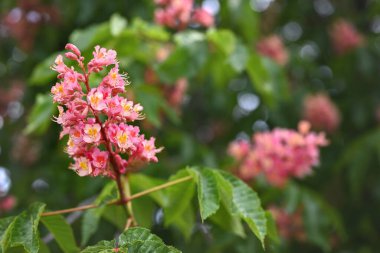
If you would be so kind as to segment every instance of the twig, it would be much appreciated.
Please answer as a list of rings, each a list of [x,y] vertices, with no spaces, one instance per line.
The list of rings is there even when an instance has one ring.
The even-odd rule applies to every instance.
[[[168,182],[164,184],[154,187],[133,195],[123,201],[119,199],[113,200],[109,202],[108,201],[105,205],[124,205],[130,201],[160,190],[161,190],[180,183],[191,180],[194,176],[188,176],[172,181]],[[85,205],[77,207],[65,209],[54,211],[49,212],[45,212],[40,216],[49,216],[62,214],[85,210],[99,207],[104,205],[102,205],[88,204],[90,205]]]

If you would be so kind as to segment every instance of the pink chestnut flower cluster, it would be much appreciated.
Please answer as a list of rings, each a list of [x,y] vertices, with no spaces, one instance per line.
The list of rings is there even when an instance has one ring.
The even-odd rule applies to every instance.
[[[180,30],[184,29],[190,24],[201,25],[199,26],[208,27],[213,26],[214,22],[214,17],[206,10],[202,8],[193,8],[193,0],[155,0],[155,2],[159,7],[155,12],[155,19],[156,23],[166,26],[173,29]]]
[[[259,54],[267,57],[270,58],[278,64],[282,66],[286,64],[289,60],[289,56],[281,38],[277,35],[272,35],[262,39],[256,44],[256,48]]]
[[[359,47],[364,44],[364,39],[362,36],[351,23],[343,19],[339,19],[332,26],[330,30],[330,35],[333,46],[337,54],[344,54],[354,49]]]
[[[275,206],[268,207],[268,209],[272,215],[276,223],[276,225],[279,235],[286,240],[291,240],[293,239],[297,241],[302,242],[306,241],[307,237],[303,220],[303,210],[300,206],[294,213],[289,213],[283,208]]]
[[[70,167],[80,176],[96,176],[100,175],[114,178],[118,174],[126,173],[127,167],[149,162],[157,162],[156,154],[161,151],[161,148],[155,148],[155,138],[145,139],[139,128],[128,123],[143,119],[142,113],[143,107],[125,98],[125,86],[129,84],[125,75],[119,73],[119,67],[114,50],[109,50],[96,46],[91,60],[85,65],[84,58],[78,48],[71,44],[67,44],[65,48],[70,51],[65,54],[66,58],[77,62],[80,73],[73,67],[69,67],[65,64],[61,55],[57,57],[52,68],[58,73],[59,82],[54,85],[51,90],[54,102],[58,103],[59,114],[54,120],[63,127],[60,137],[69,135],[66,151],[75,161]],[[99,74],[103,69],[107,73],[97,87],[90,86],[89,80],[90,74]]]
[[[262,174],[268,183],[276,187],[283,187],[290,177],[302,178],[312,172],[312,167],[319,163],[319,148],[328,144],[323,132],[318,134],[310,131],[310,123],[303,121],[299,123],[298,131],[291,130],[287,129],[277,128],[270,132],[264,132],[256,133],[252,139],[253,143],[243,140],[234,141],[229,145],[228,152],[236,161],[238,175],[244,180],[250,180]]]
[[[310,95],[306,97],[303,103],[303,115],[304,119],[311,123],[313,129],[325,131],[329,133],[332,133],[338,129],[341,119],[339,110],[336,106],[326,94],[322,93],[318,93],[314,95]]]

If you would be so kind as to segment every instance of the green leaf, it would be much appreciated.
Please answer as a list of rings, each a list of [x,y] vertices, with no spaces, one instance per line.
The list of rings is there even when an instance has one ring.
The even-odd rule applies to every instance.
[[[288,84],[286,80],[285,74],[282,68],[277,64],[270,59],[265,57],[262,57],[252,52],[246,66],[248,74],[251,80],[252,84],[256,91],[260,94],[263,99],[265,103],[272,107],[276,106],[280,102],[289,99],[289,93]]]
[[[249,57],[249,52],[247,48],[241,43],[238,43],[235,48],[235,49],[232,53],[229,58],[229,62],[230,64],[236,72],[241,73],[246,67]]]
[[[138,227],[134,227],[129,229],[125,232],[120,235],[119,239],[119,243],[121,246],[124,245],[132,243],[135,241],[147,241],[147,240],[151,241],[162,242],[162,241],[159,237],[154,234],[151,234],[149,230],[145,228]]]
[[[248,225],[261,242],[264,248],[264,240],[267,233],[267,222],[265,213],[261,206],[260,200],[256,192],[255,192],[243,182],[233,176],[229,174],[224,172],[220,172],[226,180],[230,182],[233,187],[233,202],[237,209],[240,216]]]
[[[132,193],[135,193],[143,191],[165,183],[165,181],[161,179],[155,178],[139,173],[140,174],[132,174],[129,176],[130,180],[131,189]],[[163,191],[157,191],[149,194],[150,197],[158,204],[162,206],[163,206],[166,200],[166,197]]]
[[[111,36],[110,26],[108,22],[100,24],[94,25],[82,30],[76,30],[71,34],[69,39],[70,43],[71,43],[77,46],[80,50],[84,50],[96,45],[100,45],[107,41]]]
[[[228,232],[231,232],[243,238],[247,237],[246,236],[243,225],[242,226],[241,218],[237,215],[232,215],[227,209],[224,204],[223,202],[221,206],[215,214],[210,217],[210,220],[217,225],[223,229]]]
[[[3,238],[6,233],[7,230],[10,225],[14,220],[17,217],[12,216],[10,217],[8,217],[0,219],[0,242],[2,242]]]
[[[156,41],[162,41],[164,42],[169,40],[170,38],[170,34],[161,26],[149,23],[139,18],[137,18],[133,20],[132,29],[137,36],[140,37],[139,40],[144,39],[148,39]]]
[[[28,118],[28,123],[24,131],[27,134],[43,134],[48,128],[51,122],[52,115],[56,109],[55,105],[53,103],[52,99],[49,94],[37,94],[36,102],[31,111]]]
[[[40,239],[40,247],[38,253],[50,253],[50,250],[46,244]],[[75,252],[79,252],[79,248],[78,251]]]
[[[37,202],[33,204],[26,210],[16,217],[9,223],[10,219],[9,218],[1,223],[2,229],[8,223],[10,224],[3,233],[2,231],[1,244],[1,252],[7,252],[7,249],[12,247],[23,246],[26,252],[33,253],[37,253],[39,249],[39,241],[40,239],[38,229],[39,220],[41,215],[45,208],[45,204]]]
[[[160,242],[147,240],[148,241],[135,241],[132,243],[127,247],[128,251],[128,253],[174,253],[181,252],[171,247],[169,247]]]
[[[169,84],[173,84],[180,78],[185,77],[189,78],[195,76],[198,72],[203,66],[207,59],[208,53],[208,49],[207,44],[202,33],[191,31],[186,32],[179,33],[175,35],[175,40],[178,45],[174,50],[168,57],[168,58],[158,65],[154,66],[161,80],[165,83]]]
[[[280,242],[280,239],[278,234],[277,231],[276,223],[272,215],[269,211],[266,211],[265,213],[267,221],[267,227],[268,231],[267,232],[268,236],[273,242],[278,243]]]
[[[222,16],[221,21],[221,27],[228,27],[236,33],[242,36],[247,44],[253,44],[255,38],[257,38],[260,32],[260,28],[259,24],[260,20],[260,14],[256,12],[252,9],[250,5],[251,1],[234,1],[230,0],[228,1],[224,1],[221,5],[220,15]]]
[[[214,46],[220,50],[226,55],[231,55],[234,50],[235,50],[236,44],[236,39],[234,34],[229,30],[223,30],[209,29],[207,33],[207,38]]]
[[[127,24],[127,20],[119,14],[117,13],[116,13],[112,15],[110,19],[110,29],[111,35],[115,37],[119,35],[120,35],[124,28],[126,28]]]
[[[40,63],[34,68],[30,78],[29,79],[29,83],[32,85],[53,85],[52,81],[54,80],[57,75],[57,73],[50,68],[53,64],[56,58],[59,53],[54,53]]]
[[[157,235],[151,234],[149,230],[144,228],[139,227],[135,227],[129,229],[120,235],[119,240],[119,245],[122,247],[126,245],[128,249],[128,253],[132,252],[145,253],[149,252],[154,253],[158,252],[167,253],[179,253],[180,251],[172,247],[166,246],[162,240]]]
[[[193,232],[194,224],[195,224],[194,211],[192,205],[188,206],[180,217],[176,218],[173,222],[173,226],[179,230],[182,233],[186,240],[189,240]]]
[[[103,212],[102,213],[102,217],[109,222],[119,229],[121,231],[123,230],[125,226],[125,222],[127,219],[126,213],[124,208],[122,206],[118,205],[108,205],[110,206],[105,206],[105,208]]]
[[[148,121],[157,127],[161,127],[161,109],[165,111],[169,118],[174,124],[179,122],[178,116],[174,113],[172,108],[168,105],[162,94],[156,87],[145,85],[140,85],[136,90],[136,100],[144,106],[144,112]]]
[[[193,168],[189,170],[195,177],[198,187],[198,198],[200,210],[201,217],[203,221],[213,214],[219,209],[220,203],[220,198],[216,180],[214,174],[213,170],[206,168],[199,170]]]
[[[100,206],[100,207],[86,211],[83,217],[82,222],[82,228],[81,233],[82,237],[81,244],[82,246],[86,244],[90,238],[97,230],[98,224],[101,217],[105,209],[105,206]],[[103,204],[118,197],[117,190],[115,183],[111,182],[105,186],[100,194],[94,202],[94,204],[99,205]]]
[[[179,217],[184,213],[190,204],[191,201],[194,194],[195,184],[193,180],[188,181],[169,187],[166,191],[167,197],[167,201],[164,206],[165,222],[166,227],[171,224]],[[186,170],[182,170],[171,177],[169,181],[173,181],[184,177],[189,176],[189,172]]]
[[[335,231],[343,240],[346,236],[346,231],[341,220],[339,213],[332,207],[317,193],[305,188],[300,188],[301,196],[302,206],[304,206],[304,222],[308,237],[310,241],[318,245],[326,251],[328,251],[331,249],[330,238],[332,231]]]
[[[132,210],[133,208],[134,217],[137,223],[141,226],[149,228],[153,225],[153,220],[154,212],[157,206],[155,204],[151,198],[147,197],[144,197],[133,200]]]
[[[218,186],[218,187],[220,198],[224,206],[228,211],[231,215],[238,215],[238,210],[233,201],[233,188],[230,182],[223,177],[219,172],[215,170],[214,173]]]
[[[113,253],[115,252],[116,244],[115,240],[111,240],[113,241],[101,241],[95,245],[87,247],[85,249],[80,252],[82,253]],[[123,251],[125,252],[127,252],[128,251]],[[122,251],[118,251],[121,252],[123,252]]]
[[[53,235],[58,245],[59,245],[63,252],[68,253],[70,253],[79,252],[79,248],[77,247],[76,243],[72,229],[68,223],[66,221],[63,216],[59,215],[54,215],[56,216],[50,216],[42,217],[41,221],[44,225]]]
[[[180,253],[180,251],[170,246],[165,245],[163,241],[157,236],[153,234],[147,229],[139,227],[129,228],[129,229],[121,234],[118,241],[118,245],[116,245],[115,240],[109,241],[102,241],[95,245],[94,246],[90,246],[83,250],[82,253],[107,253],[116,252],[116,248],[120,253],[133,253],[131,252],[140,253]]]

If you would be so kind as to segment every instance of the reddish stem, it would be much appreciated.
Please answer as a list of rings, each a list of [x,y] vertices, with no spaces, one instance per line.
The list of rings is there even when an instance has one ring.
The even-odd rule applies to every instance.
[[[127,200],[121,180],[121,173],[120,175],[121,168],[119,168],[119,164],[118,164],[116,159],[115,154],[113,151],[111,142],[108,140],[103,124],[94,110],[89,103],[89,107],[95,118],[97,124],[99,124],[101,128],[101,134],[105,142],[105,144],[106,148],[110,155],[110,162],[111,164],[116,177],[115,180],[117,184],[118,189],[121,203],[126,203]],[[82,63],[80,66],[85,76],[85,82],[84,82],[88,93],[89,91],[90,93],[89,79],[89,75],[86,71]]]

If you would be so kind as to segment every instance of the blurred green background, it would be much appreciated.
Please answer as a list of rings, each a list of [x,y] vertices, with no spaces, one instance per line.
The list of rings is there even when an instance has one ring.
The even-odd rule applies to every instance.
[[[58,140],[59,126],[51,121],[53,114],[58,114],[48,92],[55,81],[55,73],[48,68],[67,42],[75,43],[88,57],[96,44],[117,50],[123,71],[128,72],[131,83],[128,89],[129,95],[144,106],[147,118],[142,127],[148,136],[156,136],[158,145],[166,148],[159,156],[159,163],[147,167],[142,173],[165,178],[187,165],[209,166],[229,170],[233,160],[226,155],[228,144],[236,138],[249,138],[253,133],[279,127],[295,129],[299,121],[304,118],[304,99],[319,92],[329,96],[339,111],[341,124],[327,134],[330,145],[322,150],[321,162],[312,175],[302,180],[294,180],[282,189],[273,188],[262,182],[249,182],[259,194],[265,207],[278,206],[292,214],[301,212],[301,228],[289,228],[300,229],[306,234],[305,238],[290,237],[268,242],[267,252],[377,252],[380,248],[380,177],[379,159],[380,151],[380,36],[380,0],[335,1],[331,0],[213,0],[195,1],[196,5],[204,7],[215,16],[215,27],[208,29],[193,26],[179,32],[154,24],[154,1],[54,0],[1,0],[0,7],[0,215],[4,216],[19,212],[34,201],[44,201],[50,209],[73,207],[84,201],[90,202],[108,180],[103,178],[82,178],[67,169],[71,161],[63,151],[65,143]],[[165,228],[162,223],[162,210],[152,207],[152,211],[142,215],[153,231],[185,252],[262,252],[260,245],[251,233],[243,239],[227,227],[201,222],[195,211],[194,217],[188,219],[185,228]],[[340,20],[350,23],[362,40],[359,45],[341,53],[333,45],[334,24]],[[278,64],[257,51],[257,42],[273,33],[281,37],[288,55],[286,64]],[[102,220],[101,228],[90,241],[113,238],[116,229]],[[80,223],[76,216],[70,216],[76,235],[80,236]],[[338,31],[336,36],[341,35],[345,42],[344,31]],[[162,60],[159,55],[170,55]],[[181,78],[185,85],[177,84]],[[142,208],[151,203],[141,203]]]

